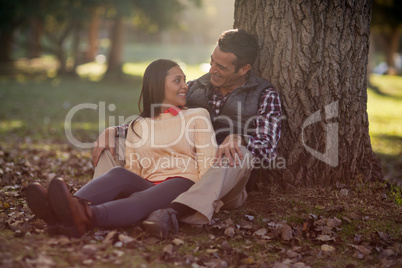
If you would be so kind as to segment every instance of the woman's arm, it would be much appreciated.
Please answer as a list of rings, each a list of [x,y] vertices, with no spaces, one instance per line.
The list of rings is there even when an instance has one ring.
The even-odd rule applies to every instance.
[[[133,131],[133,128],[131,127],[133,123],[131,123],[128,128],[125,145],[125,168],[137,174],[138,175],[142,176],[142,168],[140,164],[140,158],[139,154],[135,151],[135,145],[134,147],[136,135]]]
[[[199,109],[200,111],[194,118],[194,140],[199,176],[200,179],[206,171],[213,165],[217,147],[214,130],[211,121],[208,111],[204,109]]]

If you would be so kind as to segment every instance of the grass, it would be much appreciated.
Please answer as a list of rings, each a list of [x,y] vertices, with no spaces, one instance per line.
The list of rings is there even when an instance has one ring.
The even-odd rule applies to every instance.
[[[52,77],[51,67],[55,65],[51,58],[44,57],[45,66],[50,66],[50,69],[40,73],[37,62],[17,62],[16,66],[24,71],[24,74],[16,74],[13,79],[5,76],[0,77],[0,134],[2,138],[12,135],[19,137],[27,137],[38,140],[42,139],[65,140],[65,120],[71,118],[72,135],[78,140],[85,140],[94,141],[99,133],[106,127],[129,122],[132,117],[139,114],[138,103],[141,85],[141,76],[150,62],[127,63],[122,67],[125,74],[124,80],[117,83],[109,80],[98,82],[106,69],[95,63],[90,63],[80,66],[77,71],[83,79]],[[198,65],[187,65],[180,63],[187,76],[187,80],[195,79],[204,73]],[[76,106],[77,112],[69,113]]]
[[[99,123],[111,121],[119,116],[127,117],[138,112],[137,108],[137,104],[139,93],[139,83],[134,81],[132,85],[128,84],[117,85],[109,83],[95,83],[77,80],[67,79],[55,84],[53,80],[37,83],[21,83],[13,81],[2,83],[0,93],[0,116],[1,136],[8,135],[14,133],[21,137],[29,136],[33,138],[42,139],[61,139],[64,135],[64,123],[69,111],[77,105],[86,103],[96,104],[96,109],[83,109],[76,112],[73,118],[73,127],[78,130],[87,131],[93,134],[98,127]],[[115,110],[111,111],[108,106],[115,104]]]
[[[379,95],[372,91],[368,91],[368,108],[367,108],[369,116],[369,130],[372,141],[372,145],[375,152],[386,155],[393,156],[402,156],[402,77],[388,76],[372,75],[371,80],[373,84],[379,86],[384,95]]]
[[[373,150],[380,159],[385,177],[389,181],[402,187],[402,77],[382,75],[371,75],[371,83],[380,89],[381,95],[372,90],[368,90],[368,104],[367,109],[369,117],[369,131]],[[396,188],[395,202],[401,202],[401,188]]]

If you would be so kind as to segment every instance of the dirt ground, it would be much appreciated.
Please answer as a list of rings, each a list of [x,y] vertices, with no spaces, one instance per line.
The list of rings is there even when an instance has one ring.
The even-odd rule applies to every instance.
[[[53,177],[63,177],[74,193],[93,175],[88,152],[78,152],[65,145],[50,143],[40,149],[33,144],[19,143],[22,145],[0,149],[0,267],[195,267],[381,267],[402,267],[402,205],[401,188],[382,182],[357,181],[350,185],[338,184],[330,187],[301,189],[285,193],[277,186],[260,182],[258,191],[251,192],[246,203],[242,208],[232,211],[219,211],[208,226],[193,226],[181,224],[179,234],[163,240],[147,235],[139,226],[122,229],[94,229],[79,239],[71,239],[61,235],[49,236],[45,224],[31,213],[25,201],[25,188],[31,181],[38,181],[46,186]]]

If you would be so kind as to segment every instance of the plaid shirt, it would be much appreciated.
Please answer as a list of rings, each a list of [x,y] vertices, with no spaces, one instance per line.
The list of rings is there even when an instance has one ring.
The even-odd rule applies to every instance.
[[[253,121],[251,127],[256,128],[252,135],[247,135],[248,141],[246,148],[256,157],[267,160],[273,160],[277,155],[277,146],[281,133],[281,107],[279,95],[273,88],[267,88],[261,95],[259,100],[260,106],[257,112],[258,117]],[[222,108],[230,93],[223,96],[219,90],[215,88],[208,97],[208,101],[217,116],[219,115]],[[118,136],[127,136],[128,125],[124,124],[116,127],[117,129]],[[190,88],[193,81],[188,82]]]
[[[250,127],[255,128],[255,132],[251,135],[247,135],[248,141],[247,148],[254,156],[262,159],[271,160],[277,156],[277,146],[281,133],[281,126],[280,122],[281,112],[281,107],[279,95],[273,88],[267,88],[261,95],[259,102],[260,106],[257,113],[258,117],[253,121]],[[215,89],[209,95],[209,103],[213,109],[216,115],[219,115],[222,108],[230,93],[223,96],[219,90]]]

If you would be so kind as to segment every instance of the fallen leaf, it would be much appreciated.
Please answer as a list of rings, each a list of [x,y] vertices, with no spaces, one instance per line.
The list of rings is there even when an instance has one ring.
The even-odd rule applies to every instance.
[[[289,248],[286,252],[286,256],[289,258],[293,258],[291,259],[298,257],[299,254],[290,249]]]
[[[390,236],[387,234],[383,232],[379,231],[377,233],[381,239],[385,240],[383,241],[388,241],[390,240]]]
[[[131,243],[132,242],[136,240],[132,237],[121,234],[118,237],[118,238],[122,243],[127,244]]]
[[[345,216],[343,216],[342,219],[349,223],[353,222],[352,221],[351,219]]]
[[[333,233],[329,227],[327,226],[318,226],[314,229],[318,232],[322,232],[320,233],[323,234],[329,235],[333,234]]]
[[[303,224],[302,231],[304,232],[308,230],[308,226],[309,226],[308,222],[304,222]]]
[[[253,233],[253,236],[257,236],[259,237],[264,236],[267,232],[268,231],[264,228],[260,228],[262,229],[259,229]]]
[[[248,220],[253,221],[254,220],[254,216],[249,215],[245,215],[245,216]]]
[[[123,246],[123,242],[121,241],[119,241],[115,243],[114,246],[114,247],[118,247],[119,248]]]
[[[243,219],[240,223],[239,227],[243,229],[250,230],[254,229],[254,228],[253,224],[247,221],[243,221]]]
[[[280,227],[281,238],[286,241],[287,241],[293,238],[293,235],[291,227],[285,223]]]
[[[213,201],[213,204],[212,204],[215,211],[215,213],[219,213],[219,212],[221,208],[224,204],[221,200],[217,200]]]
[[[335,238],[328,235],[318,235],[316,239],[320,241],[326,242],[329,241],[335,241]]]
[[[361,217],[360,216],[359,214],[355,212],[350,212],[352,213],[348,214],[348,217],[352,219],[353,220],[357,220]]]
[[[147,244],[148,244],[152,245],[157,243],[161,240],[159,238],[152,236],[148,237],[147,236],[144,240],[144,243]]]
[[[82,263],[85,265],[89,265],[93,264],[94,261],[91,259],[85,259]]]
[[[224,233],[226,236],[233,237],[235,235],[235,231],[233,227],[229,227],[225,229]]]
[[[252,257],[248,256],[248,257],[240,259],[240,263],[246,265],[250,265],[255,263],[254,259]]]
[[[169,254],[167,255],[172,255],[173,253],[174,246],[171,244],[166,245],[163,249],[163,252]]]
[[[113,253],[118,257],[120,257],[124,255],[126,253],[124,251],[118,250],[114,249],[116,250],[113,250]]]
[[[354,240],[356,243],[360,243],[361,241],[361,235],[357,234],[355,234],[354,239]]]
[[[103,244],[113,244],[113,242],[114,238],[117,233],[118,232],[114,230],[108,233],[103,241]]]
[[[184,243],[184,241],[180,239],[176,238],[174,238],[172,242],[173,244],[177,246],[185,244]]]
[[[341,189],[340,191],[340,195],[343,196],[347,196],[349,191],[348,189]]]
[[[89,257],[93,256],[97,251],[99,249],[94,245],[87,245],[83,246],[83,247],[81,251],[83,254],[88,256]]]
[[[37,258],[32,260],[32,259],[25,260],[31,264],[36,264],[33,266],[38,267],[43,267],[45,268],[50,267],[54,267],[56,264],[54,260],[48,256],[44,254],[40,253]]]
[[[327,219],[328,218],[321,218],[323,219],[316,220],[314,223],[314,225],[326,225]]]
[[[326,207],[325,210],[327,212],[342,212],[344,209],[345,208],[341,205],[333,205],[335,206]]]
[[[386,249],[384,250],[379,254],[379,258],[382,259],[387,259],[395,255],[396,255],[394,251],[391,249]]]
[[[0,200],[0,209],[4,209],[5,210],[9,208],[10,208],[10,206],[8,202],[1,202]]]
[[[361,254],[365,255],[369,255],[371,252],[371,250],[363,245],[357,245],[349,244],[349,245],[358,250]]]
[[[328,219],[326,223],[327,226],[332,229],[341,225],[342,223],[343,222],[339,219],[335,217],[333,218],[335,219]]]
[[[232,248],[229,243],[229,242],[225,240],[226,241],[222,242],[221,249],[228,251],[232,250]]]
[[[327,244],[323,244],[322,246],[321,244],[321,250],[325,252],[334,252],[335,250],[336,249],[332,246]]]
[[[336,182],[336,187],[339,189],[345,188],[348,186],[339,182]]]

